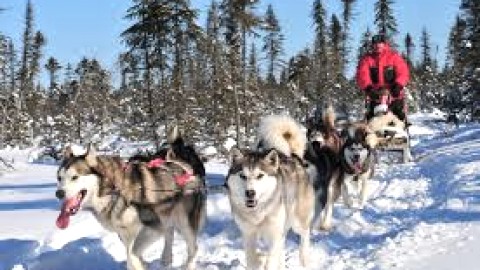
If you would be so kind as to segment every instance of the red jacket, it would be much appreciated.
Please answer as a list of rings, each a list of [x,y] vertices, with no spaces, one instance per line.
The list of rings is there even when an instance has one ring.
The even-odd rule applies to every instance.
[[[403,87],[409,82],[409,74],[408,65],[401,55],[391,49],[387,43],[385,50],[381,54],[370,53],[366,55],[361,59],[357,68],[356,78],[358,87],[363,91],[370,85],[376,90],[383,88],[391,89],[394,83],[401,85]]]

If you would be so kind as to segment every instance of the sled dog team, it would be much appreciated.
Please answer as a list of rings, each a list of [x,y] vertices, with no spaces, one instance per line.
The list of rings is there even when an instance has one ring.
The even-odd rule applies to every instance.
[[[367,124],[362,122],[351,124],[340,134],[335,128],[333,111],[330,107],[324,113],[322,125],[314,130],[309,130],[308,139],[299,123],[289,116],[279,115],[268,116],[261,119],[258,127],[255,145],[247,149],[233,148],[230,152],[230,167],[225,183],[233,218],[242,233],[247,269],[279,270],[285,268],[285,238],[290,228],[300,236],[299,256],[302,266],[308,266],[311,229],[329,230],[332,226],[332,214],[335,201],[341,196],[345,204],[352,208],[361,209],[366,203],[368,191],[368,180],[372,177],[374,165],[373,153],[376,143],[376,135]],[[181,234],[187,245],[187,257],[184,267],[189,270],[196,269],[197,239],[206,215],[206,195],[205,172],[202,161],[191,146],[185,143],[177,128],[168,131],[167,142],[156,154],[132,156],[126,163],[118,157],[97,155],[91,146],[84,155],[74,155],[69,147],[65,148],[63,160],[58,170],[58,187],[55,196],[63,202],[56,224],[63,229],[68,227],[70,218],[81,209],[90,211],[105,228],[118,234],[126,249],[127,255],[127,268],[134,270],[147,269],[142,257],[143,251],[162,236],[165,243],[160,262],[168,267],[172,262],[172,248],[175,232]],[[257,242],[261,239],[269,246],[262,254],[257,251]]]

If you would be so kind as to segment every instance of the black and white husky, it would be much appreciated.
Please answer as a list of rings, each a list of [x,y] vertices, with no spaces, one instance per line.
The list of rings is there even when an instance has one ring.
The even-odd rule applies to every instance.
[[[368,126],[362,123],[357,123],[349,126],[345,133],[345,141],[340,156],[343,179],[342,192],[346,205],[350,207],[362,209],[366,203],[368,192],[368,181],[373,175],[375,162],[374,151],[377,144],[377,136]],[[355,201],[355,196],[358,199]]]
[[[303,266],[307,265],[309,255],[310,237],[310,229],[314,211],[315,197],[314,190],[302,158],[305,150],[306,137],[299,125],[290,117],[277,115],[263,118],[260,123],[257,136],[259,148],[247,149],[241,149],[235,148],[231,150],[231,164],[226,183],[233,217],[242,234],[246,256],[247,269],[251,270],[256,269],[277,270],[285,268],[285,238],[290,227],[301,236],[300,251],[300,261]],[[267,243],[268,249],[263,257],[257,250],[257,241],[262,239]]]
[[[332,150],[321,146],[315,142],[311,142],[309,151],[307,151],[308,156],[305,158],[318,166],[318,174],[316,183],[321,186],[316,186],[317,198],[321,199],[320,206],[324,206],[320,222],[320,229],[325,230],[330,230],[332,226],[333,207],[336,200],[341,196],[345,205],[351,208],[358,209],[363,208],[367,200],[368,192],[368,183],[374,172],[374,151],[377,141],[376,135],[370,130],[366,124],[360,123],[350,124],[342,134],[342,147],[339,154],[334,153]],[[321,191],[325,192],[323,195]]]

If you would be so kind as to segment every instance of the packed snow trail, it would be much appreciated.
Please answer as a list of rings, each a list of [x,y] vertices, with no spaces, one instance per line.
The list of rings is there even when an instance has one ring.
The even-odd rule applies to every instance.
[[[369,202],[363,211],[354,211],[346,208],[340,203],[336,204],[334,211],[334,227],[330,233],[314,232],[312,236],[311,269],[349,270],[354,269],[451,270],[456,269],[469,270],[478,269],[478,251],[480,246],[480,149],[478,142],[480,135],[480,125],[462,126],[446,136],[443,126],[429,121],[416,121],[412,131],[413,153],[418,156],[429,156],[412,163],[390,165],[378,164],[375,178],[371,181]],[[0,178],[0,270],[15,269],[42,270],[125,269],[125,250],[117,236],[104,230],[88,212],[77,213],[67,231],[55,229],[55,219],[58,214],[59,205],[54,196],[56,185],[56,166],[26,163],[25,152],[13,150],[2,150],[0,155],[9,160],[14,155],[16,172],[5,171]],[[245,262],[240,233],[231,217],[228,199],[223,193],[209,194],[207,205],[207,222],[199,241],[198,269],[216,270],[221,269],[245,269]],[[209,185],[218,186],[223,183],[228,166],[223,159],[206,163]],[[286,245],[287,269],[300,269],[298,258],[298,236],[289,233]],[[160,241],[145,252],[145,257],[149,264],[149,270],[161,269],[159,261],[162,245]],[[184,242],[177,237],[174,246],[174,260],[172,269],[180,269],[186,253]]]

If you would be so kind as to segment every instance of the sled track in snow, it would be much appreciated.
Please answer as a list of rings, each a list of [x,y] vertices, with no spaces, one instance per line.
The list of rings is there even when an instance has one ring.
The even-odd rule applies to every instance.
[[[440,147],[434,150],[428,150],[422,153],[413,159],[416,163],[417,162],[423,161],[429,158],[444,154],[455,153],[456,153],[470,149],[476,148],[480,148],[480,139],[476,139],[474,140],[469,141],[448,145],[449,146]]]

